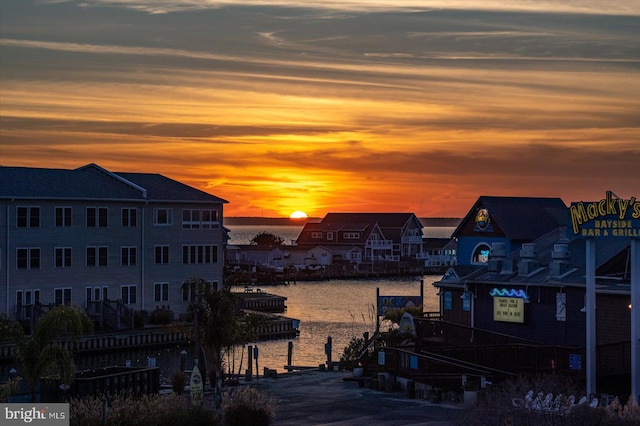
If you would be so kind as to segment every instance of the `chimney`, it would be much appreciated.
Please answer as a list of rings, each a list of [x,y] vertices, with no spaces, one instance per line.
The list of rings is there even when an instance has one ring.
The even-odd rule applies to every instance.
[[[506,258],[506,251],[504,242],[493,242],[492,245],[489,257],[488,264],[488,272],[500,272],[502,267],[502,263]]]
[[[537,257],[536,247],[535,243],[524,243],[520,251],[520,259],[517,264],[518,270],[518,275],[528,275],[540,267],[540,263]]]
[[[551,254],[551,261],[549,264],[549,269],[550,277],[555,278],[559,278],[571,269],[571,254],[568,248],[568,243],[562,242],[554,244],[554,248]]]

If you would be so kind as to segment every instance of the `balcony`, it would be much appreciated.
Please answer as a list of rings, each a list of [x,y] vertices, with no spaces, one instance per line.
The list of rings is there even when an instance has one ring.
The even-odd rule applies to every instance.
[[[422,237],[420,236],[402,236],[401,241],[404,244],[421,244],[422,242]]]
[[[368,240],[365,244],[366,249],[367,248],[378,249],[393,249],[393,241],[391,240]]]

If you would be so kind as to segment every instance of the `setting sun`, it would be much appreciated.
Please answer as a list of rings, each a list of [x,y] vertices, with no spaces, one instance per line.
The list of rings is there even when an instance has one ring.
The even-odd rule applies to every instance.
[[[294,219],[307,218],[307,214],[305,212],[298,210],[290,214],[290,218]]]

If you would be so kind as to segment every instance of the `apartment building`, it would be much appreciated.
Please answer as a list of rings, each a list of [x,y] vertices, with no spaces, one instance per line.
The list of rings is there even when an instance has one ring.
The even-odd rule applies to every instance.
[[[189,278],[203,278],[216,287],[222,287],[226,235],[223,225],[223,206],[227,201],[159,174],[110,172],[94,163],[73,170],[17,167],[0,167],[0,311],[26,322],[47,307],[71,303],[85,308],[89,314],[104,321],[111,317],[120,326],[120,317],[130,318],[133,311],[151,312],[157,309],[169,309],[178,316],[186,313],[192,295],[182,286]]]

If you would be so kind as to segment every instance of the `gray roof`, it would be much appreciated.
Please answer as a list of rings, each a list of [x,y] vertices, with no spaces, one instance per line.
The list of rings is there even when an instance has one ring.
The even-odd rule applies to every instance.
[[[76,199],[115,200],[136,200],[205,202],[210,203],[226,203],[227,201],[179,182],[158,174],[130,173],[117,173],[111,172],[95,164],[90,164],[73,170],[18,167],[0,167],[0,198],[9,199],[60,199],[71,200]]]

